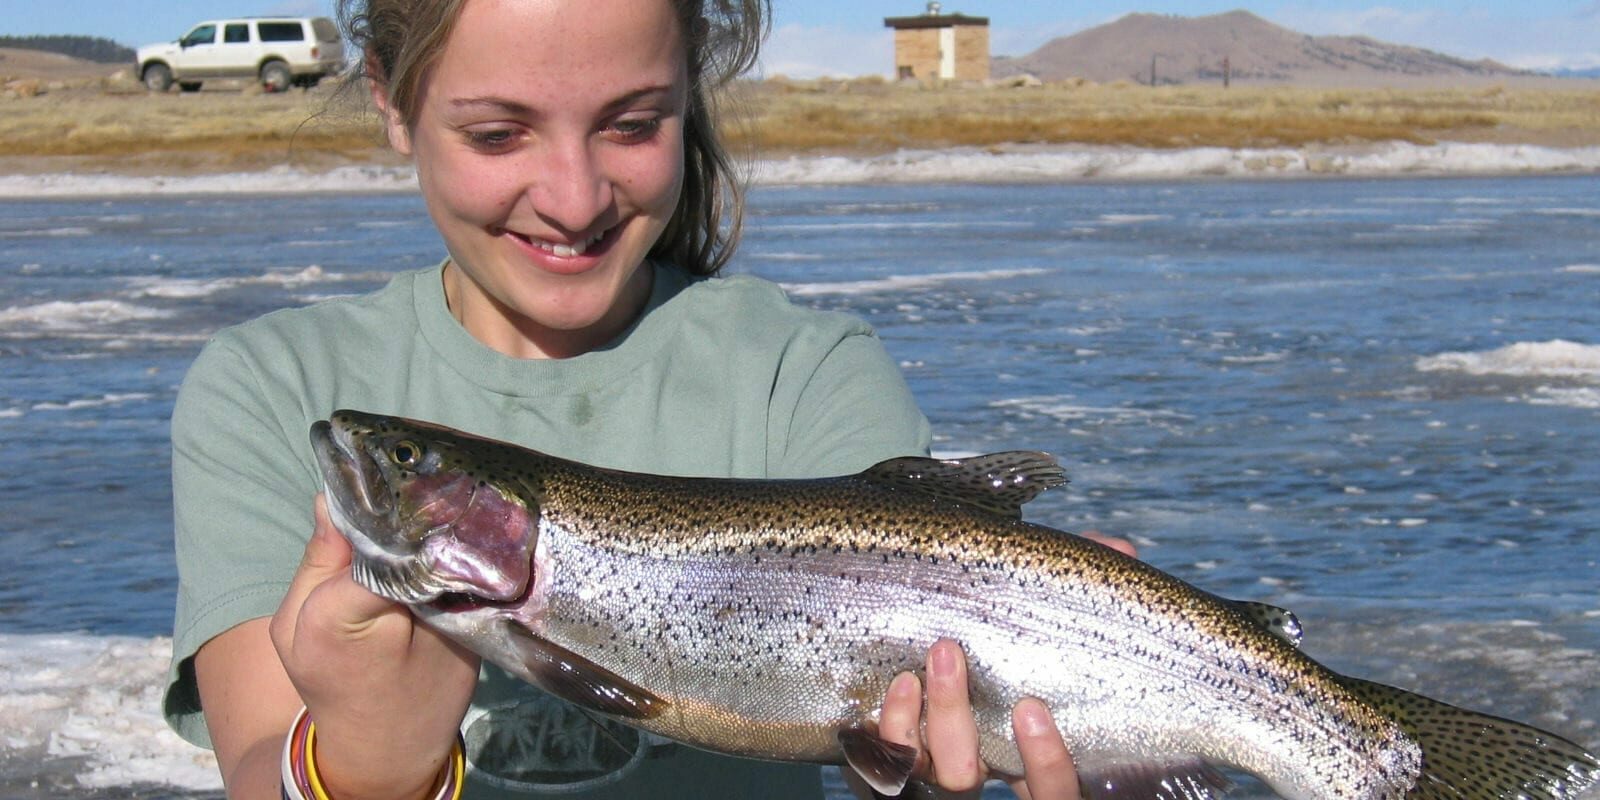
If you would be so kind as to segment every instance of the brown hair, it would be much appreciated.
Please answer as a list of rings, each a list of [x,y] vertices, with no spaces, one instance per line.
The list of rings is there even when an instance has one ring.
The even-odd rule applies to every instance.
[[[718,132],[717,91],[754,65],[769,24],[769,0],[671,0],[687,50],[690,91],[684,122],[685,178],[677,208],[649,255],[671,261],[696,275],[715,275],[730,258],[743,230],[744,191]],[[408,123],[415,119],[422,76],[438,60],[465,0],[338,0],[339,18],[348,38],[363,56],[352,81],[368,78],[381,86],[390,107]]]

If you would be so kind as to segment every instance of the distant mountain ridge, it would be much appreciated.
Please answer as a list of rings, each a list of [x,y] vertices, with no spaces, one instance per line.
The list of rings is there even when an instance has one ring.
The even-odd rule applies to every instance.
[[[1488,60],[1467,60],[1416,47],[1392,44],[1361,36],[1309,36],[1272,23],[1244,10],[1208,16],[1192,17],[1136,13],[1074,35],[1054,39],[1026,56],[994,59],[992,72],[997,78],[1029,74],[1046,81],[1080,78],[1101,82],[1126,81],[1141,83],[1218,83],[1223,80],[1225,58],[1230,80],[1268,83],[1365,84],[1433,78],[1490,78],[1531,77],[1538,74]]]

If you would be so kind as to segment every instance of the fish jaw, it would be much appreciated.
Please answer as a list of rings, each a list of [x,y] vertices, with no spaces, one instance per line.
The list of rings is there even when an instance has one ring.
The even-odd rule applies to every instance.
[[[439,438],[436,431],[412,430],[383,418],[342,410],[312,426],[311,440],[326,489],[330,519],[354,547],[353,572],[357,582],[381,596],[413,606],[434,602],[447,595],[459,595],[473,602],[508,603],[525,594],[532,580],[532,553],[536,538],[537,515],[522,498],[492,481],[475,476],[468,466],[471,441],[457,442]]]

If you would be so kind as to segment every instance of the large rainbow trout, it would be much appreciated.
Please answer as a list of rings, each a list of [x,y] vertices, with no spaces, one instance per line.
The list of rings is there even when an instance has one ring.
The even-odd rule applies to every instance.
[[[664,477],[600,469],[421,422],[341,410],[310,431],[335,524],[354,545],[354,577],[371,591],[409,606],[419,619],[523,679],[588,710],[700,748],[747,757],[848,765],[883,794],[897,794],[909,780],[915,752],[877,737],[874,714],[893,674],[920,669],[929,645],[944,636],[966,648],[982,758],[998,775],[1022,774],[1008,712],[1024,696],[1049,704],[1092,798],[1209,798],[1227,786],[1219,767],[1252,773],[1289,800],[1376,800],[1380,798],[1570,798],[1600,779],[1600,762],[1578,745],[1546,732],[1330,671],[1298,650],[1299,623],[1279,608],[1222,599],[1090,540],[1020,520],[1020,505],[1065,479],[1053,458],[1019,451],[958,460],[900,458],[852,476],[810,480],[740,480]]]

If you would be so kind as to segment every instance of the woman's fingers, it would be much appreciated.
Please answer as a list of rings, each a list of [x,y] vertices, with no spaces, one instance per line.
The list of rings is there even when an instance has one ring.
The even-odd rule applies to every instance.
[[[978,797],[988,773],[979,751],[979,737],[970,697],[967,662],[961,647],[953,640],[941,639],[927,652],[926,723],[923,719],[923,687],[915,675],[901,672],[890,684],[880,714],[880,735],[888,741],[920,748],[916,777],[939,788],[939,798]],[[1069,753],[1047,707],[1038,699],[1026,698],[1012,710],[1012,726],[1026,775],[1010,783],[1022,800],[1080,800],[1078,778]]]
[[[1097,531],[1081,531],[1082,536],[1112,548],[1130,557],[1138,557],[1137,549],[1129,540],[1108,536]]]
[[[349,577],[351,553],[350,546],[329,521],[323,495],[318,495],[315,504],[315,527],[299,566],[271,623],[271,636],[281,658],[287,659],[294,646],[300,626],[309,620],[313,624],[333,629],[346,636],[356,636],[378,618],[401,611],[394,603],[364,590]],[[314,604],[314,614],[304,614],[308,600],[314,593],[330,594],[326,601]]]
[[[902,672],[893,679],[886,693],[879,717],[879,734],[883,739],[898,744],[907,745],[922,750],[920,731],[922,703],[921,681],[911,672]],[[921,753],[920,760],[925,760],[927,754]]]
[[[1022,800],[1079,800],[1079,781],[1069,753],[1045,704],[1035,698],[1025,698],[1014,707],[1012,715],[1013,732],[1023,761],[1025,774],[1022,780],[1012,782],[1013,788]]]
[[[933,779],[940,788],[955,792],[966,792],[980,788],[986,777],[986,770],[978,751],[978,734],[969,696],[966,658],[960,646],[952,640],[940,639],[929,650],[926,667],[927,683],[927,712],[926,737],[928,754],[932,762]]]
[[[958,644],[949,640],[941,640],[930,649],[926,664],[928,717],[925,727],[922,718],[924,695],[922,682],[911,672],[900,673],[890,684],[879,716],[879,733],[885,740],[914,747],[920,751],[913,779],[936,786],[940,800],[968,796],[977,797],[985,776],[977,750],[977,733],[967,695],[965,659]]]

